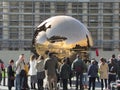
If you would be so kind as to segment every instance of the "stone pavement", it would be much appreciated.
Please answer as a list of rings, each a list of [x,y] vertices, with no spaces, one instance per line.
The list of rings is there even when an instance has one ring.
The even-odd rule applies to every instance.
[[[71,79],[73,80],[73,84],[71,88],[68,84],[68,90],[75,90],[75,81],[74,80],[76,79]],[[8,90],[7,85],[7,79],[6,82],[6,86],[0,85],[0,90]],[[96,86],[95,90],[101,90],[100,87],[100,83],[98,82],[96,82]],[[62,87],[59,87],[59,90],[63,90]],[[15,90],[14,86],[12,89],[13,90]],[[28,82],[29,86],[30,84],[29,83],[30,79]],[[28,90],[32,90],[34,89],[30,89]],[[85,89],[83,90],[87,90],[89,89]],[[3,85],[3,82],[2,83]],[[37,85],[36,84],[36,86],[37,86]]]

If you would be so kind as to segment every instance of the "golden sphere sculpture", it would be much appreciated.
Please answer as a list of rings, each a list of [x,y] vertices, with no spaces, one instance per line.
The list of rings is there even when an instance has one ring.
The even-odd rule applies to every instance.
[[[94,44],[93,43],[90,33],[84,24],[82,23],[78,20],[70,16],[56,16],[49,18],[41,23],[42,24],[38,25],[36,30],[34,34],[33,41],[33,46],[35,47],[36,51],[39,55],[43,55],[45,52],[45,51],[49,50],[51,52],[57,53],[59,58],[61,58],[73,55],[73,52],[74,54],[76,49],[77,51],[77,48],[79,52],[79,49],[79,48],[84,47],[90,47]]]

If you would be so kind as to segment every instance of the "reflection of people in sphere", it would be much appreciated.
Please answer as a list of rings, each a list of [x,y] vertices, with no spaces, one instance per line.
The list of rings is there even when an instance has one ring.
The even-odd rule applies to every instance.
[[[37,32],[37,34],[35,34],[35,36],[33,40],[34,40],[36,44],[35,45],[37,46],[35,46],[37,50],[38,53],[42,53],[46,51],[49,47],[49,51],[55,52],[58,53],[55,48],[59,48],[57,49],[61,48],[69,50],[69,49],[73,48],[77,45],[81,46],[85,46],[89,47],[93,45],[92,39],[90,33],[83,23],[82,23],[78,20],[72,17],[68,16],[56,16],[49,18],[40,24],[37,28],[35,32]],[[38,47],[40,46],[41,48]],[[40,50],[41,49],[43,50]]]

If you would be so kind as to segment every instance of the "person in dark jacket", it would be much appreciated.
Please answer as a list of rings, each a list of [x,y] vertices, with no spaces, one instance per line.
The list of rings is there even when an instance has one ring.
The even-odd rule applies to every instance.
[[[87,90],[91,90],[91,83],[93,85],[92,88],[92,90],[95,90],[95,82],[97,75],[98,71],[98,67],[95,62],[95,60],[93,60],[92,59],[91,64],[88,69],[88,73],[89,81],[89,89]]]
[[[114,60],[115,59],[110,59],[110,63],[108,65],[109,69],[108,82],[108,88],[110,89],[111,88],[110,85],[111,82],[115,82],[116,80],[117,69],[117,65]]]
[[[14,61],[15,60],[10,60],[9,62],[9,66],[7,68],[8,80],[8,90],[12,90],[13,85],[14,87],[14,82],[15,76],[14,75],[15,73],[13,69]]]
[[[72,64],[69,57],[67,57],[66,59],[67,61],[68,66],[69,64],[70,69],[69,80],[68,78],[69,82],[71,88],[72,86],[72,82],[71,77],[72,79],[72,73],[73,75],[71,68],[71,64]]]
[[[63,90],[68,90],[67,86],[70,73],[70,69],[71,69],[67,63],[67,59],[65,58],[63,61],[63,63],[60,69],[60,76],[62,80],[63,84]]]
[[[80,55],[77,55],[75,60],[73,62],[71,67],[74,72],[75,72],[76,76],[76,90],[78,90],[78,85],[80,81],[80,90],[83,90],[83,79],[82,81],[83,77],[83,72],[86,67],[85,64],[81,58]]]

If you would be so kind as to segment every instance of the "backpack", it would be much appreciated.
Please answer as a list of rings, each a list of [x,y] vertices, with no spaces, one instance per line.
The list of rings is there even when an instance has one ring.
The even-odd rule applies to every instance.
[[[78,65],[75,69],[76,72],[82,73],[83,71],[83,69],[81,65],[79,67]]]
[[[110,68],[110,72],[115,73],[116,71],[116,67],[114,65]]]

